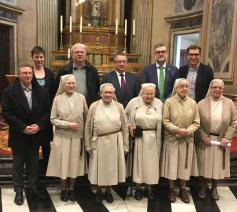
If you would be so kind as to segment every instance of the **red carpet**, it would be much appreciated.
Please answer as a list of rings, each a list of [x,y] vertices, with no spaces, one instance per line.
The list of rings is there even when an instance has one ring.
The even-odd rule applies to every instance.
[[[237,137],[233,137],[231,146],[230,151],[231,152],[237,152]]]

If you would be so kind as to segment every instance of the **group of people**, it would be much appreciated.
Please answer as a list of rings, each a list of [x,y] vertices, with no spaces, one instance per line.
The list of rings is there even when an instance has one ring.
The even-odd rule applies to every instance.
[[[46,176],[55,176],[61,178],[61,201],[75,201],[75,179],[79,176],[87,175],[91,184],[97,186],[96,195],[96,201],[101,202],[103,198],[110,203],[114,202],[111,192],[111,186],[126,182],[126,177],[131,176],[136,188],[134,199],[141,200],[146,193],[149,199],[154,199],[153,185],[158,184],[160,176],[168,179],[170,202],[176,202],[175,186],[177,180],[179,187],[179,196],[183,202],[189,203],[190,199],[185,188],[187,182],[191,176],[200,176],[200,185],[199,197],[204,200],[207,194],[208,180],[212,180],[211,196],[215,200],[219,199],[217,188],[217,180],[230,176],[229,153],[228,149],[233,135],[237,127],[237,112],[233,102],[229,99],[223,96],[224,82],[220,79],[214,79],[213,70],[208,66],[200,63],[201,47],[194,45],[187,49],[188,64],[179,69],[167,63],[167,50],[165,44],[157,44],[154,48],[155,63],[144,68],[140,82],[136,75],[127,71],[127,55],[117,54],[114,58],[115,71],[104,74],[101,85],[96,68],[86,60],[87,49],[84,44],[77,43],[71,47],[72,61],[58,71],[55,81],[51,72],[43,66],[45,54],[41,47],[33,47],[32,52],[33,66],[23,65],[19,69],[18,78],[13,86],[6,89],[3,95],[2,104],[4,118],[9,125],[9,141],[13,154],[13,177],[14,189],[16,193],[14,202],[18,205],[23,204],[23,172],[25,163],[28,170],[30,184],[32,192],[39,199],[44,198],[37,188],[39,145],[42,147]],[[52,124],[55,128],[52,139]],[[145,192],[142,188],[142,183],[146,185]],[[49,141],[52,141],[50,150]]]

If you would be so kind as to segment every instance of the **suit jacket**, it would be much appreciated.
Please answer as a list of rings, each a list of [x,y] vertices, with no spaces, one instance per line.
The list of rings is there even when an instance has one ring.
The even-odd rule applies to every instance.
[[[115,88],[115,92],[118,102],[122,104],[124,107],[125,108],[129,101],[133,98],[137,96],[139,91],[139,83],[136,75],[132,73],[126,72],[125,77],[125,83],[126,81],[125,89],[125,93],[126,94],[122,95],[121,89],[116,71],[113,71],[109,73],[105,73],[103,77],[102,83],[112,83]]]
[[[195,98],[196,102],[198,102],[203,99],[204,99],[207,93],[209,86],[210,82],[214,79],[214,74],[212,69],[210,66],[200,63],[200,64],[197,71],[197,75],[195,87]],[[181,67],[180,66],[178,73],[178,78],[187,78],[188,73],[188,69],[189,69],[188,65],[186,65]]]
[[[13,85],[5,89],[3,94],[2,101],[3,116],[5,121],[9,124],[9,136],[8,141],[9,146],[17,148],[21,148],[23,143],[33,143],[31,142],[37,143],[43,140],[48,142],[52,139],[49,135],[47,129],[50,123],[50,106],[48,94],[45,89],[40,87],[35,79],[32,80],[32,107],[30,110],[25,94],[18,78]],[[34,123],[39,125],[40,129],[38,133],[31,135],[23,133],[23,130],[29,125],[34,124]]]
[[[177,77],[177,73],[178,69],[176,67],[169,64],[166,64],[165,74],[164,93],[164,99],[166,99],[170,96],[171,96],[172,91],[175,80]],[[158,99],[160,95],[159,92],[158,79],[157,74],[157,70],[156,63],[153,64],[145,67],[144,68],[142,73],[141,82],[142,83],[152,83],[156,84],[156,96]]]
[[[90,106],[90,104],[98,99],[98,95],[100,87],[100,82],[99,78],[98,73],[95,67],[86,60],[85,62],[86,68],[86,80],[87,94],[86,99],[88,107]],[[60,82],[60,77],[67,74],[73,74],[73,63],[69,63],[61,68],[62,69],[59,69],[56,79],[56,85],[55,94],[57,90]]]

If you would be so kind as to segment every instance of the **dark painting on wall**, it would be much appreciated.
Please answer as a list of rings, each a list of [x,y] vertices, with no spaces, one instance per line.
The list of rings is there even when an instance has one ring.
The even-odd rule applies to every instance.
[[[221,78],[225,80],[232,80],[232,75],[234,55],[233,51],[235,47],[234,41],[236,34],[235,32],[236,28],[236,1],[228,0],[212,0],[210,5],[209,14],[208,24],[207,39],[207,47],[206,62],[212,66],[215,73],[215,77]]]
[[[202,10],[203,6],[203,0],[176,0],[175,3],[174,12],[175,14],[184,13],[193,12],[197,11]]]

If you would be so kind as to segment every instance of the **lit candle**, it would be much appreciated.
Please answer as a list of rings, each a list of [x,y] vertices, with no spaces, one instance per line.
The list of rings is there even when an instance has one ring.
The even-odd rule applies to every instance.
[[[67,56],[69,60],[70,58],[70,48],[68,48],[68,55]]]
[[[124,34],[126,37],[127,33],[127,19],[125,19],[125,27]]]
[[[60,33],[64,32],[63,31],[63,16],[61,14],[60,19]]]
[[[133,19],[133,26],[132,35],[135,36],[135,19]]]
[[[82,31],[82,20],[83,20],[81,15],[80,20],[80,34]]]
[[[115,26],[115,33],[117,36],[118,32],[118,19],[116,19]]]
[[[69,31],[71,34],[72,30],[72,16],[70,16],[69,25]]]

